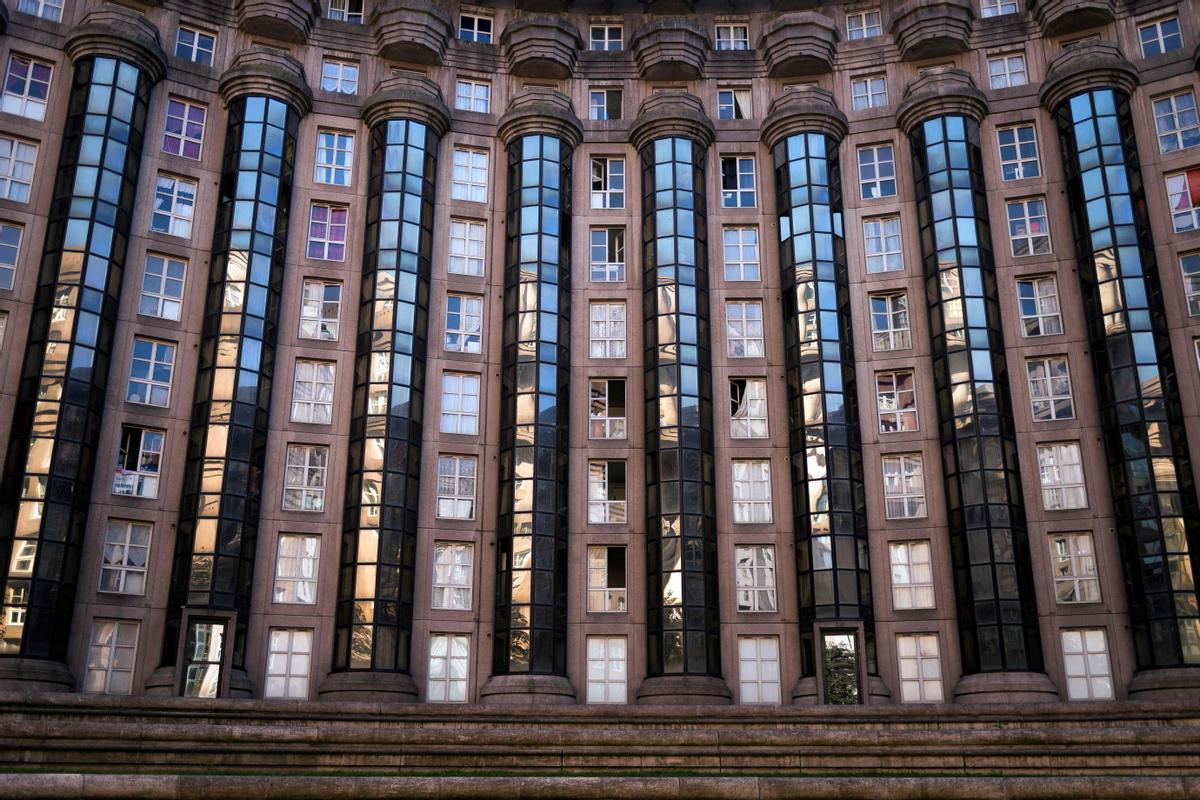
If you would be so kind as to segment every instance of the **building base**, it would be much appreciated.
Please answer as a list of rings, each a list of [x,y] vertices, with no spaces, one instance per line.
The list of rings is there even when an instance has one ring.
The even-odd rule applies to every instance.
[[[1014,704],[1057,703],[1060,699],[1057,688],[1045,673],[1038,672],[996,672],[967,675],[960,679],[954,691],[954,702],[962,704]]]
[[[151,697],[168,697],[176,695],[175,666],[160,666],[151,672],[145,681],[144,688],[145,695]]]
[[[491,705],[522,706],[571,705],[577,702],[574,689],[567,678],[562,676],[544,675],[493,675],[480,691],[480,702]]]
[[[711,676],[689,675],[662,675],[646,679],[637,692],[637,703],[644,705],[679,705],[688,706],[711,705],[728,705],[732,703],[732,694],[722,678]]]
[[[418,700],[418,691],[410,675],[403,673],[360,671],[332,672],[321,684],[319,690],[319,699],[325,701],[351,701],[413,703]]]
[[[1129,686],[1129,700],[1134,701],[1194,703],[1200,695],[1200,666],[1189,667],[1142,670],[1136,672]]]
[[[22,658],[0,659],[0,692],[27,692],[34,693],[57,692],[71,692],[75,690],[74,680],[65,664],[61,662],[38,659]]]

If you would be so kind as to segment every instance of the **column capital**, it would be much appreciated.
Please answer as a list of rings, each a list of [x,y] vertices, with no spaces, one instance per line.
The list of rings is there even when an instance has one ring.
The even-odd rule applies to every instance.
[[[653,140],[669,136],[680,136],[694,140],[706,148],[711,144],[714,138],[712,122],[704,112],[702,102],[693,95],[683,90],[661,90],[652,94],[641,103],[638,115],[631,128],[630,139],[637,151]]]
[[[848,131],[847,119],[837,106],[832,92],[813,86],[799,86],[790,88],[776,98],[773,102],[762,126],[761,139],[770,149],[787,137],[802,132],[820,131],[840,143]]]
[[[1118,89],[1130,95],[1139,82],[1137,70],[1124,57],[1116,43],[1105,41],[1091,41],[1077,44],[1065,50],[1050,61],[1039,94],[1039,99],[1043,107],[1052,112],[1064,102],[1076,94],[1093,89],[1106,88]]]
[[[312,93],[305,79],[303,69],[299,62],[284,51],[260,46],[253,46],[238,53],[232,64],[221,76],[219,90],[227,106],[236,99],[253,94],[266,95],[275,97],[289,104],[303,117],[312,109]]]
[[[369,129],[386,120],[400,118],[414,120],[428,125],[440,137],[448,131],[450,126],[450,114],[443,101],[438,85],[420,72],[402,71],[380,81],[376,87],[376,91],[364,101],[361,116]]]
[[[980,122],[988,112],[986,97],[974,84],[969,73],[952,67],[938,67],[929,69],[908,84],[902,101],[897,110],[896,117],[898,126],[907,136],[919,124],[932,117],[948,114],[961,114]]]
[[[510,100],[508,109],[499,122],[497,136],[505,146],[518,137],[530,134],[546,134],[553,135],[567,142],[572,149],[582,141],[582,129],[569,97],[554,89],[548,87],[530,86]]]
[[[142,14],[122,6],[107,4],[87,13],[81,22],[72,28],[66,39],[65,49],[72,62],[91,56],[105,56],[129,61],[145,72],[154,84],[166,75],[166,57],[160,43],[157,31]]]

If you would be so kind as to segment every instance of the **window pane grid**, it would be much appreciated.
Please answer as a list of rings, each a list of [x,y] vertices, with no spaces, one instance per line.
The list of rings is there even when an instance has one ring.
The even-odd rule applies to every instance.
[[[1047,421],[1065,419],[1071,419],[1075,416],[1067,357],[1049,357],[1026,360],[1029,390],[1034,421]]]
[[[594,303],[589,304],[589,314],[590,326],[589,339],[590,357],[600,359],[622,359],[626,357],[626,342],[627,320],[625,303]]]
[[[1101,602],[1101,595],[1092,534],[1087,532],[1073,533],[1053,533],[1049,535],[1049,542],[1056,601],[1061,604]]]
[[[737,593],[737,611],[742,612],[778,612],[776,593],[775,564],[775,548],[769,545],[735,547],[735,582]]]
[[[38,144],[5,136],[0,136],[0,198],[22,203],[29,202],[31,189],[38,151]]]
[[[911,345],[911,336],[907,295],[903,292],[898,293],[876,294],[870,297],[872,333],[872,349],[876,352],[909,349]]]
[[[1017,285],[1023,336],[1030,337],[1054,335],[1063,333],[1063,325],[1060,309],[1056,278],[1052,276],[1045,276],[1018,280]]]
[[[469,520],[474,518],[477,460],[474,456],[440,455],[438,462],[437,517],[447,519],[458,519]]]
[[[1044,506],[1048,510],[1063,510],[1083,508],[1087,507],[1087,497],[1080,452],[1078,443],[1038,445],[1038,458]]]
[[[885,511],[887,519],[923,518],[927,516],[924,486],[923,465],[922,456],[908,455],[884,456],[882,460],[884,483]]]
[[[283,497],[283,511],[324,512],[328,456],[328,447],[311,445],[288,445],[286,453],[285,478]]]
[[[739,460],[732,461],[733,513],[733,522],[743,524],[759,524],[772,522],[772,505],[770,471],[770,462],[766,460]]]
[[[320,536],[300,534],[280,534],[277,541],[276,566],[272,598],[275,603],[315,604],[316,600],[319,562]]]
[[[760,358],[765,356],[765,349],[763,319],[763,304],[759,301],[726,301],[726,314],[727,328],[726,332],[728,353],[730,358]]]
[[[935,596],[933,583],[930,542],[926,540],[892,543],[889,548],[890,554],[893,607],[898,610],[931,609],[935,607]]]
[[[434,553],[433,586],[432,608],[448,610],[470,610],[472,606],[473,561],[474,548],[472,544],[441,542],[435,544]]]

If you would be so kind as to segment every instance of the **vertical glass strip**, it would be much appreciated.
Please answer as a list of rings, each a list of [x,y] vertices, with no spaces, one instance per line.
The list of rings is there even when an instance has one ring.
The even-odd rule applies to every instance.
[[[570,172],[571,147],[565,140],[552,135],[534,134],[516,138],[508,147],[508,190],[501,399],[500,500],[497,540],[498,550],[493,674],[566,674],[568,495],[569,450]]]
[[[1200,570],[1200,520],[1180,396],[1145,201],[1128,95],[1112,89],[1096,89],[1071,97],[1054,111],[1064,154],[1078,265],[1117,526],[1116,533],[1124,567],[1137,665],[1141,669],[1200,664],[1200,607],[1194,578]]]
[[[717,534],[715,516],[713,421],[705,182],[705,147],[687,137],[664,137],[652,141],[641,149],[643,177],[643,213],[646,455],[648,675],[681,674],[720,676],[719,615],[717,588]]]
[[[0,625],[0,654],[65,661],[83,538],[86,528],[128,240],[135,197],[152,79],[132,63],[117,58],[94,56],[76,62],[28,342],[13,417],[12,435],[0,500],[0,564],[4,569],[0,620],[23,622]]]
[[[789,411],[789,431],[800,609],[802,675],[814,676],[817,668],[815,625],[818,621],[863,620],[868,673],[876,674],[863,460],[860,433],[837,141],[823,133],[809,132],[789,136],[774,147],[780,244],[780,261]]]
[[[292,178],[299,114],[283,100],[253,94],[230,102],[212,258],[200,348],[198,369],[164,643],[164,664],[174,663],[182,607],[237,610],[232,650],[235,667],[244,665],[246,628],[249,614],[262,489],[281,290],[284,275]]]
[[[414,120],[391,119],[375,124],[370,133],[371,161],[357,349],[333,664],[334,670],[409,671],[412,623],[429,305],[436,159],[440,137],[428,125]]]
[[[1005,671],[1043,671],[1029,547],[985,195],[978,122],[963,115],[943,115],[925,121],[911,132],[920,234],[930,318],[934,374],[962,657],[964,674]]]

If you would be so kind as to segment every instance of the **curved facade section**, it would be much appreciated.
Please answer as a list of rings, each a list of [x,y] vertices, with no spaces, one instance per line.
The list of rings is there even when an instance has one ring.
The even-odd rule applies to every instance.
[[[65,662],[99,440],[101,436],[112,349],[152,87],[159,76],[129,60],[103,54],[77,53],[70,93],[70,110],[58,162],[54,194],[24,364],[12,421],[13,434],[0,493],[0,619],[4,620],[0,655]]]
[[[1164,308],[1163,292],[1149,226],[1128,95],[1117,88],[1085,90],[1063,101],[1053,112],[1062,145],[1075,232],[1076,255],[1111,486],[1137,666],[1141,671],[1200,665],[1200,605],[1194,576],[1200,573],[1200,517],[1183,415],[1183,406]]]

